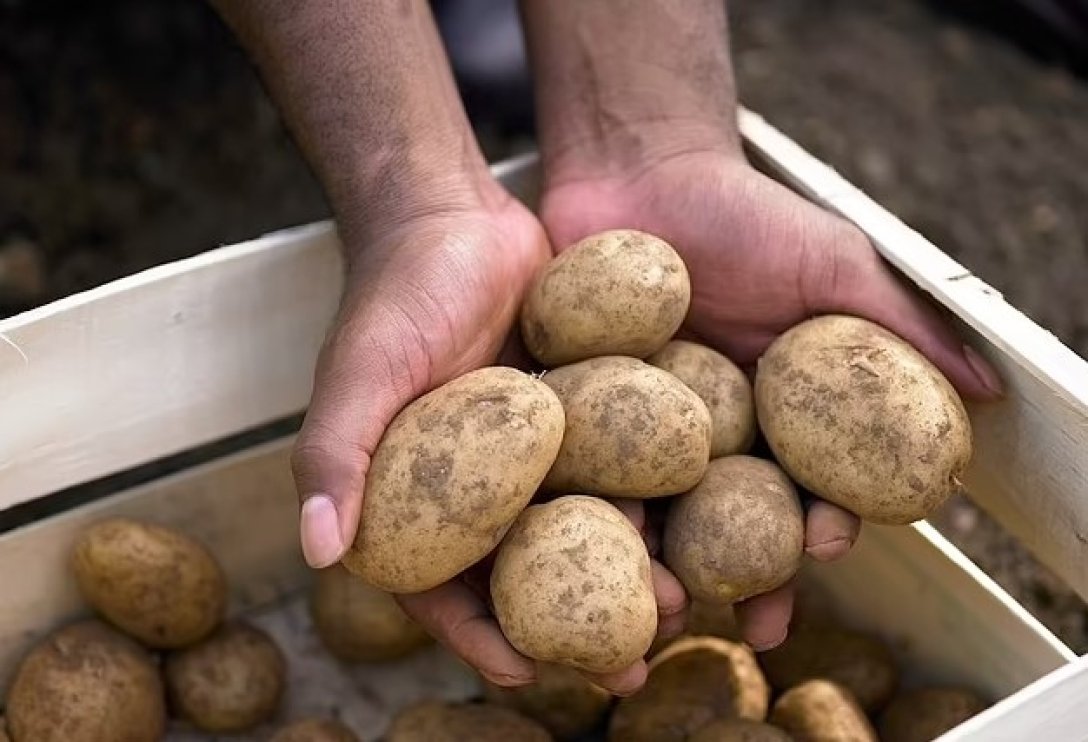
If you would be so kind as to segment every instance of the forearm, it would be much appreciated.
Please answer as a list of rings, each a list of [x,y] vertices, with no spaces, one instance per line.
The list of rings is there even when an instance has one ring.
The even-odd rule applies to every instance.
[[[549,170],[620,168],[690,150],[713,148],[740,152],[736,123],[736,94],[728,46],[725,9],[723,0],[594,0],[590,2],[555,2],[551,0],[522,0],[521,4],[535,79],[541,149]]]

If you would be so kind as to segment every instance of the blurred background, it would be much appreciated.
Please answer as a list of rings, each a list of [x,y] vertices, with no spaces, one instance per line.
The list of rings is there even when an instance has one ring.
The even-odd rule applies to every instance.
[[[1083,355],[1088,358],[1088,0],[729,0],[734,56],[741,101],[840,171]],[[0,0],[0,318],[165,261],[329,215],[322,193],[286,135],[247,59],[207,5],[197,1],[104,0],[80,4],[51,0]],[[433,4],[457,68],[467,105],[489,158],[497,158],[531,146],[531,113],[513,3],[502,0],[438,0]],[[965,500],[945,508],[936,525],[1079,653],[1088,651],[1088,615],[1080,601]]]

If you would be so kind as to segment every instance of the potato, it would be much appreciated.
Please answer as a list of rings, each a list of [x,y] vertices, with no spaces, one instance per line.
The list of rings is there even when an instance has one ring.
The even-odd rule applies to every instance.
[[[688,634],[698,636],[714,636],[736,642],[741,641],[740,631],[732,605],[724,605],[704,602],[694,598],[690,604],[685,629]]]
[[[223,626],[210,637],[199,644],[173,653],[166,659],[165,672],[168,695],[174,710],[203,731],[226,733],[246,731],[269,719],[277,709],[285,687],[286,662],[278,646],[264,631],[245,623],[236,622]]]
[[[777,700],[771,712],[770,721],[790,734],[796,742],[879,742],[876,734],[864,713],[848,690],[830,681],[817,679],[807,681],[789,690]]]
[[[963,688],[949,687],[927,687],[904,692],[892,700],[884,711],[879,724],[880,737],[883,742],[929,742],[933,740],[984,710],[987,706],[974,692]]]
[[[776,340],[759,361],[755,384],[758,421],[777,460],[795,481],[815,494],[876,524],[902,525],[926,518],[957,490],[972,453],[972,433],[965,408],[947,379],[913,347],[878,325],[854,317],[826,316],[800,323]]]
[[[123,518],[114,518],[93,524],[80,535],[72,555],[72,565],[77,585],[85,600],[110,623],[151,648],[177,648],[192,644],[207,636],[223,620],[227,598],[226,578],[214,557],[198,542],[172,529]]]
[[[556,457],[563,436],[564,412],[553,390],[531,376],[511,368],[493,367],[470,372],[419,398],[399,413],[387,430],[374,455],[367,478],[358,535],[342,563],[373,586],[391,593],[418,593],[444,583],[491,552],[532,497]]]
[[[773,649],[759,654],[759,661],[768,680],[776,690],[786,690],[810,679],[820,678],[834,681],[849,690],[867,712],[877,711],[886,704],[896,689],[899,678],[898,668],[888,647],[875,637],[844,628],[813,625],[800,625],[794,627],[784,643]]]
[[[512,645],[526,656],[545,662],[555,662],[598,674],[622,670],[646,655],[657,631],[657,608],[652,584],[650,557],[639,533],[614,505],[592,497],[573,495],[527,508],[517,520],[497,552],[490,582],[494,611],[503,632]]]
[[[799,497],[788,477],[774,463],[749,456],[741,455],[711,460],[703,478],[693,490],[671,501],[663,536],[664,561],[693,598],[709,603],[730,604],[775,589],[789,580],[799,569],[804,553],[804,514]]]
[[[590,682],[574,668],[548,663],[537,663],[537,680],[534,684],[517,688],[503,688],[489,683],[485,684],[485,697],[488,702],[513,709],[544,726],[559,740],[568,740],[578,738],[592,731],[603,718],[611,705],[612,697],[608,692]]]
[[[553,738],[542,726],[510,709],[486,704],[449,704],[431,701],[417,704],[404,709],[397,714],[384,738],[384,742],[464,742],[469,739],[475,742],[549,742]]]
[[[555,369],[541,378],[561,399],[566,415],[566,430],[558,456],[542,485],[553,492],[578,492],[610,496],[643,498],[677,494],[695,487],[706,469],[710,450],[710,414],[702,400],[673,375],[634,358],[613,356],[593,359]]]
[[[339,564],[318,571],[310,598],[310,610],[316,632],[329,652],[339,659],[349,662],[382,662],[401,658],[430,643],[430,636],[406,615],[391,595],[370,586]]]
[[[747,453],[755,440],[757,427],[752,387],[744,372],[723,355],[703,345],[683,340],[673,340],[658,352],[648,358],[647,362],[674,375],[699,396],[707,406],[711,417],[711,458]]]
[[[3,716],[0,716],[0,742],[11,742],[11,739],[8,735],[7,731],[6,722]]]
[[[15,742],[151,742],[159,740],[165,732],[166,714],[162,682],[152,657],[135,642],[101,622],[91,620],[70,625],[57,631],[35,646],[19,665],[6,696],[7,731]]]
[[[587,237],[554,258],[536,278],[528,292],[521,311],[521,331],[526,347],[535,358],[546,366],[557,366],[604,355],[624,355],[643,358],[663,347],[680,326],[687,312],[691,295],[689,275],[681,258],[665,241],[648,234],[632,230],[612,230]]]
[[[319,718],[311,718],[294,722],[278,730],[269,742],[360,742],[360,738],[350,729],[342,723],[336,720]]]
[[[744,719],[720,719],[701,728],[687,738],[687,742],[791,742],[792,738],[784,731],[772,725],[766,723]]]

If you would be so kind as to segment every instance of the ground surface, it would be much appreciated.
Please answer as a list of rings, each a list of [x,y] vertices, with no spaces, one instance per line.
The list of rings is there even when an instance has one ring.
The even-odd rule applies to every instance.
[[[212,14],[200,3],[150,3],[116,0],[74,7],[56,0],[28,3],[11,0],[0,7],[0,316],[158,263],[326,215],[324,199],[283,132],[251,70]],[[738,80],[743,100],[916,227],[1082,354],[1088,356],[1088,175],[1082,164],[1088,161],[1088,83],[1035,60],[997,36],[940,15],[914,0],[863,3],[856,0],[732,0]],[[1078,651],[1088,651],[1088,624],[1083,606],[966,501],[951,505],[938,521],[942,530]]]

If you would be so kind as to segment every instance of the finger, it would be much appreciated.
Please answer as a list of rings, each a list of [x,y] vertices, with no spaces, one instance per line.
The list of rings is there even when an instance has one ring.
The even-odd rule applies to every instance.
[[[647,518],[646,509],[642,500],[621,498],[607,500],[612,504],[629,520],[639,533],[650,555],[656,554],[660,547],[660,537],[658,529],[653,528]]]
[[[815,500],[809,507],[806,515],[805,532],[805,551],[811,558],[822,562],[833,561],[842,557],[850,550],[858,538],[861,526],[860,519],[848,511],[831,503],[821,500]]]
[[[586,678],[591,682],[617,696],[629,696],[638,691],[645,683],[648,673],[646,661],[640,660],[631,666],[619,672],[604,674],[585,673]]]
[[[766,651],[779,645],[787,636],[793,606],[794,590],[792,583],[787,584],[772,591],[751,598],[735,605],[735,614],[743,638],[755,651]]]
[[[502,634],[500,627],[483,602],[462,581],[454,580],[424,593],[397,596],[397,600],[405,612],[440,643],[494,684],[504,687],[516,687],[532,683],[537,675],[533,661],[518,653]]]
[[[679,635],[684,629],[688,604],[688,598],[682,583],[661,563],[656,560],[651,561],[651,572],[655,597],[658,608],[658,625],[657,636],[662,639],[668,639]]]

